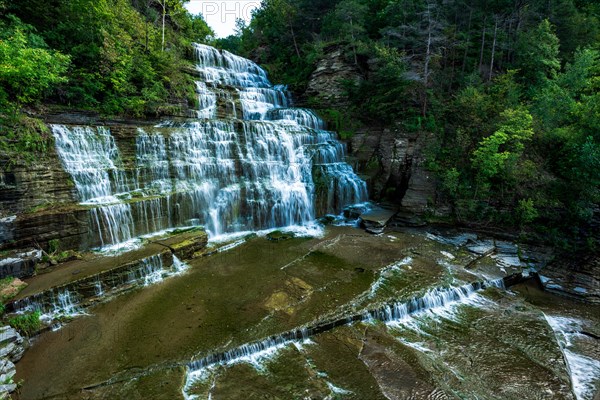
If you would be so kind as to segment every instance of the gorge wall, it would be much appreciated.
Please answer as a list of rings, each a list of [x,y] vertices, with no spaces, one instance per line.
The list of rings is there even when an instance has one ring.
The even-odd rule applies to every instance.
[[[436,205],[436,190],[434,175],[426,169],[426,159],[425,150],[432,137],[426,132],[407,132],[398,127],[387,127],[374,125],[357,129],[349,140],[349,151],[350,159],[355,161],[356,170],[369,182],[369,194],[372,199],[390,201],[401,207],[405,212],[419,215],[429,211],[448,213],[444,206]],[[348,60],[340,46],[331,46],[324,50],[325,55],[317,64],[309,80],[303,97],[317,100],[322,107],[342,110],[348,107],[350,103],[343,84],[348,81],[359,82],[363,79],[360,69],[353,63]]]

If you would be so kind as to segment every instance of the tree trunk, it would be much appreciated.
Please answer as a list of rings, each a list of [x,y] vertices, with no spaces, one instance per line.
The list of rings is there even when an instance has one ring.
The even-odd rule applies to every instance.
[[[352,45],[354,60],[355,65],[359,66],[358,65],[357,55],[356,48],[356,40],[354,35],[353,20],[354,19],[350,18],[351,34],[352,41]]]
[[[496,43],[497,35],[498,21],[498,17],[495,18],[495,23],[493,39],[493,43],[491,55],[490,69],[488,78],[488,82],[491,81],[493,73],[494,64],[494,60]]]
[[[462,74],[463,72],[464,74],[467,61],[468,52],[470,44],[470,34],[472,19],[473,9],[471,9],[469,15],[467,31],[467,39],[464,52],[463,59],[462,70]]]
[[[424,84],[426,88],[428,81],[429,69],[429,65],[431,54],[432,31],[431,11],[429,3],[428,8],[427,14],[428,20],[428,25],[426,53],[424,67]]]
[[[288,21],[290,28],[291,33],[296,54],[297,54],[298,58],[302,58],[301,57],[297,43],[295,34],[292,22],[290,17],[288,20]]]
[[[483,23],[482,38],[482,42],[481,47],[480,54],[479,71],[481,72],[483,61],[483,55],[485,44],[486,27],[487,15],[484,19]]]
[[[161,4],[163,9],[162,20],[162,42],[161,51],[165,52],[164,51],[165,43],[165,28],[166,8],[166,0],[162,0],[162,3],[159,4]]]

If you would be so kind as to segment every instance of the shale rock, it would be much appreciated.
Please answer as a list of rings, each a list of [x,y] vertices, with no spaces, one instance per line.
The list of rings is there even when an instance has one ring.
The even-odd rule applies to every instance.
[[[16,390],[17,386],[13,381],[13,378],[16,373],[16,368],[14,363],[21,359],[25,350],[23,345],[24,341],[18,332],[13,328],[9,326],[0,327],[0,399],[8,398],[9,393],[11,393]]]
[[[348,105],[349,101],[343,81],[360,81],[362,77],[358,68],[354,63],[350,62],[344,57],[343,51],[340,47],[335,46],[325,49],[325,57],[319,61],[315,70],[310,77],[305,95],[308,97],[316,97],[329,106],[334,107],[339,107]]]
[[[600,304],[600,255],[597,254],[583,259],[565,260],[558,260],[542,270],[540,273],[540,280],[545,289],[550,292],[592,304]]]

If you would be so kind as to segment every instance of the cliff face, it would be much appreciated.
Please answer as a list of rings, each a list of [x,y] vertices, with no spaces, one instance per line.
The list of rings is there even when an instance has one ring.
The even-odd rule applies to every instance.
[[[87,224],[87,215],[74,207],[77,203],[77,194],[71,177],[64,171],[55,151],[51,148],[44,157],[27,164],[16,165],[8,170],[0,171],[0,250],[25,247],[37,244],[45,248],[50,240],[59,239],[70,248],[79,248],[82,237],[88,231]]]
[[[436,201],[436,193],[433,175],[425,168],[426,162],[424,151],[429,139],[429,133],[408,133],[396,128],[369,127],[361,129],[353,135],[349,142],[349,157],[355,159],[358,172],[368,180],[370,196],[373,200],[390,200],[403,208],[408,213],[422,214],[433,209]],[[309,80],[305,97],[314,97],[327,107],[342,109],[350,104],[345,92],[344,81],[358,82],[363,79],[358,67],[344,57],[341,47],[332,46],[325,51],[325,56],[318,63]]]
[[[348,100],[345,94],[344,83],[346,81],[358,82],[363,79],[357,66],[351,63],[347,62],[343,55],[342,49],[336,46],[325,49],[325,56],[318,63],[309,80],[305,94],[306,97],[314,97],[324,104],[328,104],[332,107],[341,107],[348,104]]]
[[[350,143],[350,155],[356,158],[358,163],[358,171],[368,177],[371,198],[375,200],[390,200],[401,206],[404,211],[417,214],[422,214],[433,209],[436,199],[436,190],[433,174],[425,168],[426,161],[424,150],[429,136],[424,133],[420,134],[408,133],[388,128],[384,129],[363,129],[353,136]]]

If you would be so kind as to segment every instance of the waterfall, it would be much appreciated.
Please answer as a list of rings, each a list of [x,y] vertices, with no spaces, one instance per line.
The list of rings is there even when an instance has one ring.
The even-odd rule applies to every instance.
[[[504,289],[504,283],[503,279],[471,283],[459,287],[441,288],[436,288],[426,293],[422,296],[411,299],[405,302],[397,302],[358,314],[308,327],[294,330],[259,341],[245,344],[233,349],[224,352],[211,354],[203,358],[191,361],[187,366],[188,370],[187,379],[184,391],[189,390],[194,383],[202,374],[205,369],[218,365],[237,363],[263,357],[267,354],[271,354],[291,343],[305,341],[314,335],[328,331],[335,328],[356,322],[378,320],[385,323],[401,321],[413,315],[431,310],[443,308],[468,299],[478,291],[491,287]]]
[[[82,309],[78,306],[80,302],[80,297],[66,288],[59,288],[57,289],[51,289],[50,291],[20,300],[14,303],[14,309],[16,313],[35,312],[39,312],[42,314],[41,318],[44,319],[52,320],[62,316],[75,316],[83,314]]]
[[[264,70],[250,60],[198,43],[194,47],[197,57],[197,69],[200,79],[196,84],[198,99],[197,119],[184,122],[163,121],[158,127],[137,129],[134,149],[130,140],[120,135],[117,140],[108,127],[51,126],[59,156],[65,169],[73,178],[82,206],[89,207],[90,223],[94,232],[91,242],[104,246],[119,244],[134,238],[171,228],[202,224],[212,236],[228,233],[308,224],[319,215],[340,212],[344,206],[367,201],[367,186],[344,160],[346,149],[334,133],[324,130],[324,122],[311,110],[290,107],[292,102],[284,86],[271,84]]]

